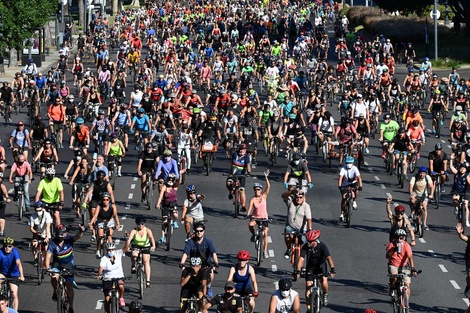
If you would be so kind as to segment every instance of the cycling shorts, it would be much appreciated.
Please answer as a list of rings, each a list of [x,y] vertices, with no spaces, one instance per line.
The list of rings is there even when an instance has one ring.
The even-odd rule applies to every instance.
[[[402,273],[407,275],[404,278],[404,282],[407,283],[411,283],[411,277],[407,276],[412,272],[406,267],[399,267],[391,265],[388,265],[388,273],[391,274],[397,274]]]

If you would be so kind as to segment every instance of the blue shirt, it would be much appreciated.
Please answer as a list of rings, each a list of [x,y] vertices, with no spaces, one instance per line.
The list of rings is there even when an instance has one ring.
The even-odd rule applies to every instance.
[[[138,115],[134,116],[133,120],[134,124],[136,130],[149,130],[149,118],[145,113],[140,119]]]
[[[95,164],[93,174],[93,181],[96,181],[96,173],[100,170],[104,171],[106,176],[109,176],[109,172],[108,168],[104,165],[102,165],[99,169]]]
[[[52,263],[67,264],[71,263],[74,264],[73,247],[74,240],[73,239],[73,235],[67,235],[64,240],[61,248],[53,239],[48,246],[47,254],[52,254],[53,258],[52,259]]]
[[[13,247],[11,252],[9,253],[5,253],[4,248],[0,250],[0,272],[8,278],[16,277],[19,277],[20,275],[19,269],[17,264],[17,260],[20,260],[20,255],[18,250],[14,247]]]
[[[250,163],[250,157],[246,154],[242,157],[239,156],[238,151],[235,151],[232,156],[232,163],[231,161],[232,167],[232,174],[240,175],[244,175],[246,173],[246,169],[247,167]],[[234,173],[233,170],[235,167],[236,171]]]
[[[202,261],[202,265],[209,265],[209,263],[212,259],[212,255],[216,252],[215,247],[210,239],[204,237],[201,243],[197,244],[196,240],[193,239],[188,241],[185,246],[183,253],[189,257],[187,258],[196,257],[200,257]]]
[[[165,163],[164,158],[158,162],[157,168],[155,177],[158,179],[158,178],[162,178],[166,181],[168,177],[169,174],[172,173],[176,175],[176,179],[179,179],[179,173],[178,166],[176,160],[172,158],[169,163]]]
[[[163,90],[167,84],[167,81],[163,79],[164,80],[159,80],[159,79],[155,81],[155,85],[157,86]]]
[[[45,77],[43,75],[40,80],[37,76],[37,78],[35,78],[35,81],[37,86],[40,90],[44,89],[47,81]]]

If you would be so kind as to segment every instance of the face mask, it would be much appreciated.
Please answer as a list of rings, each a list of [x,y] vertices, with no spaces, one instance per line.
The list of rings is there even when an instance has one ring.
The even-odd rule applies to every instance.
[[[283,298],[287,298],[289,295],[290,291],[288,290],[286,291],[281,291],[281,295]]]
[[[351,169],[353,166],[352,162],[351,164],[346,164],[347,169]]]
[[[110,258],[115,256],[115,252],[113,251],[111,251],[107,253],[107,256],[110,257]]]
[[[164,158],[165,162],[169,162],[171,159],[171,157],[167,156],[165,157]]]
[[[37,217],[42,217],[42,216],[44,213],[44,211],[42,210],[38,211],[36,211],[36,214],[39,216]]]
[[[462,111],[456,111],[456,113],[458,116],[461,112]]]
[[[47,179],[51,181],[52,179],[53,181],[54,176],[55,175],[46,175]]]
[[[25,164],[23,163],[25,162],[20,162],[19,160],[18,164],[21,165]]]
[[[300,162],[300,160],[297,160],[292,162],[296,165],[298,165]]]

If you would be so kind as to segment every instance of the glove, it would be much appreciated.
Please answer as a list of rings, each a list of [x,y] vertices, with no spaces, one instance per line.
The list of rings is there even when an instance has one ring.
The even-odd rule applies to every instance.
[[[193,276],[193,275],[197,274],[196,273],[194,268],[190,268],[189,275]]]
[[[285,188],[287,189],[288,188],[288,184],[289,183],[285,182],[283,183]]]
[[[417,271],[413,266],[411,269],[412,274],[413,273],[417,273]]]
[[[219,268],[219,263],[218,262],[214,262],[213,265],[215,268]]]
[[[89,147],[89,145],[85,145],[85,148],[88,149]]]
[[[132,128],[129,132],[131,134],[133,134],[135,132]]]
[[[179,268],[183,268],[184,266],[183,262],[182,264],[181,262],[179,265]]]
[[[253,297],[256,297],[254,298],[258,297],[259,293],[257,292],[253,292]]]
[[[64,206],[64,201],[60,201],[59,204],[59,206]]]
[[[342,190],[342,187],[340,186],[337,187],[339,188],[337,189]]]
[[[437,174],[434,170],[433,172],[432,170],[431,175],[436,175]]]
[[[331,275],[332,274],[336,274],[335,268],[333,266],[330,270]]]
[[[313,183],[311,182],[308,183],[308,188],[311,189],[313,188]]]
[[[252,216],[253,215],[246,215],[245,219],[250,219]]]
[[[363,189],[363,187],[361,186],[357,188],[359,189],[357,190],[362,191]]]

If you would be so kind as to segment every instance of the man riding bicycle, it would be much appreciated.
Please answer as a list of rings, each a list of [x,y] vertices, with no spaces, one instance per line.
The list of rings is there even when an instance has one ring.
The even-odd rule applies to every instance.
[[[246,154],[247,149],[245,144],[240,144],[238,147],[238,151],[235,151],[232,156],[230,173],[226,181],[226,188],[228,189],[229,193],[228,197],[230,200],[233,199],[233,194],[234,190],[233,186],[234,182],[234,178],[238,179],[239,183],[240,198],[239,201],[242,207],[241,210],[242,212],[246,212],[246,206],[245,183],[245,175],[250,177],[251,173],[251,163],[249,155]]]
[[[409,191],[410,195],[410,205],[412,209],[412,213],[414,213],[413,207],[418,206],[422,203],[424,230],[430,230],[426,223],[427,221],[427,216],[428,198],[433,200],[434,190],[435,186],[434,185],[431,178],[427,173],[428,169],[422,165],[418,170],[418,174],[412,177],[410,181]]]
[[[362,178],[358,169],[354,164],[354,158],[351,156],[347,156],[345,161],[346,165],[341,168],[338,181],[338,187],[340,191],[342,196],[341,207],[341,214],[339,218],[340,222],[344,220],[344,215],[346,208],[346,200],[349,188],[352,188],[354,191],[353,208],[355,210],[357,209],[357,205],[356,201],[358,197],[358,192],[362,190],[363,185]]]
[[[284,175],[284,186],[286,189],[290,185],[294,184],[305,193],[307,193],[307,186],[310,190],[313,186],[312,180],[306,161],[302,160],[299,153],[294,153],[292,162],[288,164],[286,171]]]
[[[64,195],[63,186],[61,180],[54,176],[56,172],[54,168],[47,168],[45,178],[41,180],[37,188],[37,192],[35,198],[35,203],[42,203],[46,204],[49,209],[53,212],[52,215],[54,220],[54,224],[56,227],[61,224],[60,216],[60,212],[64,205]]]

